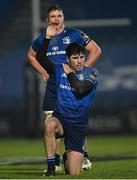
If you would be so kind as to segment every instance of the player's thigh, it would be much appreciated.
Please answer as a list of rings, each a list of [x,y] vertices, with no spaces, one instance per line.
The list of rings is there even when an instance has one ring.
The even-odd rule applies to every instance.
[[[71,150],[76,151],[82,153],[84,152],[84,147],[83,147],[85,139],[85,132],[82,131],[78,128],[73,127],[65,126],[65,132],[64,136],[65,134],[64,138],[65,148],[67,150]]]
[[[69,171],[70,175],[79,175],[82,169],[83,157],[83,153],[77,152],[78,151],[68,150],[67,153],[68,163]]]

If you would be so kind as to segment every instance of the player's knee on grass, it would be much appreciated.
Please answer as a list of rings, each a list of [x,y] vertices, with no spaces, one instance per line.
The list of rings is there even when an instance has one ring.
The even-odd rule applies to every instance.
[[[67,154],[68,162],[68,166],[69,174],[72,176],[76,176],[80,175],[80,174],[82,170],[83,156],[83,154],[79,152],[75,151],[68,151]]]

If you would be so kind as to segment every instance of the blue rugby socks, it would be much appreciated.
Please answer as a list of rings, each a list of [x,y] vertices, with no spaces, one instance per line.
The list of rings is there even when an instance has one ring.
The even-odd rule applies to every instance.
[[[56,154],[55,155],[55,164],[56,166],[60,166],[60,155]]]
[[[50,156],[52,157],[49,157],[45,160],[47,160],[47,164],[48,168],[46,174],[44,175],[49,176],[54,176],[55,174],[55,156]]]

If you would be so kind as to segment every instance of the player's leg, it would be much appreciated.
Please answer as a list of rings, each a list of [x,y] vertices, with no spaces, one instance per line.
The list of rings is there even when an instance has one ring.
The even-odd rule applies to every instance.
[[[78,127],[74,127],[70,126],[69,128],[68,123],[67,125],[64,129],[65,133],[64,140],[65,145],[66,153],[64,153],[63,157],[63,161],[65,166],[64,166],[66,173],[74,176],[75,175],[79,175],[82,170],[82,165],[84,157],[83,149],[83,145],[85,140],[85,130],[83,127],[84,130],[82,130]]]
[[[60,156],[61,152],[60,148],[61,144],[61,138],[57,138],[59,139],[56,139],[56,148],[55,161],[55,171],[58,172],[62,170]]]
[[[59,134],[63,134],[63,129],[58,119],[54,117],[51,117],[46,120],[48,121],[45,121],[44,128],[45,129],[44,138],[45,150],[47,159],[45,160],[47,160],[47,164],[48,168],[46,174],[44,175],[48,176],[55,175],[55,161],[56,145],[56,133]]]
[[[83,153],[82,153],[75,151],[70,150],[68,151],[67,152],[67,160],[68,160],[66,165],[68,165],[69,173],[70,175],[75,176],[80,175],[82,169],[83,157]]]
[[[46,156],[47,167],[48,167],[46,172],[45,175],[48,176],[55,175],[55,157],[56,145],[55,130],[56,126],[56,122],[51,120],[48,121],[48,118],[44,125],[45,132],[44,133],[44,141]]]
[[[46,126],[45,126],[48,119],[51,117],[52,117],[53,111],[44,111],[45,122],[44,122],[44,149],[45,149],[45,154],[46,154],[46,139],[45,138],[46,137]],[[47,171],[47,169],[44,170],[43,173],[44,173],[44,176]],[[45,160],[47,164],[47,157],[45,156]],[[53,159],[53,160],[55,160]],[[54,157],[53,157],[54,158]]]
[[[82,170],[86,170],[91,169],[92,165],[92,163],[89,158],[87,144],[87,137],[85,138],[84,149],[84,159],[82,167]]]
[[[55,160],[55,171],[57,172],[62,170],[61,166],[60,155],[60,150],[61,138],[57,138],[59,139],[56,139],[56,147]],[[50,117],[52,117],[53,111],[45,111],[45,114],[46,120]],[[46,173],[46,170],[45,171]]]
[[[56,139],[56,146],[55,161],[55,171],[57,172],[62,170],[60,159],[60,147],[61,139],[59,138],[60,139]],[[53,111],[46,111],[44,113],[45,119],[45,123],[47,122],[47,118],[48,120],[51,116],[52,118]],[[46,173],[47,171],[47,169],[46,169],[42,172]],[[45,140],[44,142],[44,148],[45,146]]]

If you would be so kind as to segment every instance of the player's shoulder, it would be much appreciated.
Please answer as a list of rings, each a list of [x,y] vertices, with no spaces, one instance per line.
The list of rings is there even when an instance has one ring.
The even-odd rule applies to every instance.
[[[98,70],[94,67],[85,67],[86,72],[85,75],[85,79],[91,81],[93,85],[94,83],[95,87],[97,85],[99,81],[99,77]]]
[[[100,76],[99,75],[98,69],[97,68],[93,66],[94,67],[85,67],[85,71],[89,72],[89,73],[94,75],[96,77]]]
[[[32,43],[32,47],[34,51],[38,52],[39,49],[41,44],[42,44],[43,41],[45,36],[44,33],[40,33],[34,40]]]
[[[42,31],[35,39],[35,41],[38,40],[38,41],[42,41],[44,39],[45,35]]]
[[[83,30],[75,28],[68,28],[67,26],[66,30],[74,33],[80,34],[82,36],[86,36],[84,35],[88,36],[87,35]]]
[[[70,32],[73,33],[80,34],[82,31],[76,28],[72,28],[66,27],[65,30],[70,33]]]
[[[79,42],[85,46],[90,42],[90,38],[86,33],[79,29],[73,28],[68,28],[67,27],[69,36],[71,33],[71,35],[79,40]]]

